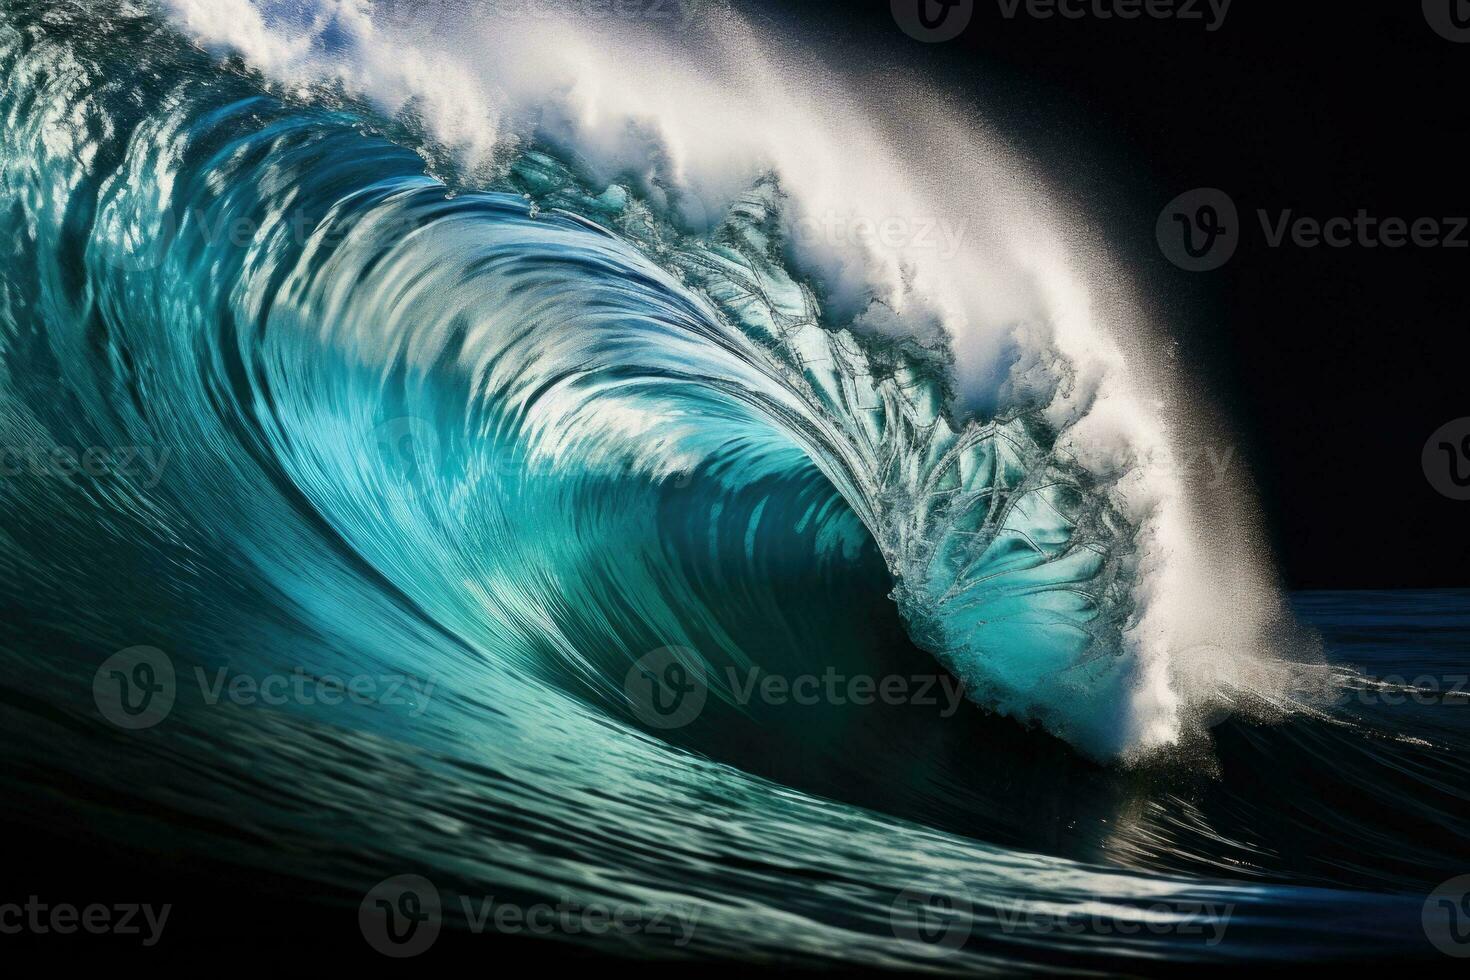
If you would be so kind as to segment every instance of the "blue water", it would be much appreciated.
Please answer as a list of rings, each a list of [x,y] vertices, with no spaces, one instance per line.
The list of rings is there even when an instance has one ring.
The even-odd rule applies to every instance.
[[[844,331],[825,319],[820,288],[789,273],[774,229],[784,198],[776,180],[754,185],[711,234],[694,237],[622,184],[594,185],[564,148],[524,145],[488,183],[436,155],[431,136],[336,91],[289,98],[188,44],[150,10],[7,3],[0,27],[0,240],[14,243],[0,271],[0,430],[7,453],[0,505],[5,780],[21,821],[60,805],[124,843],[274,872],[325,894],[362,893],[390,874],[424,874],[445,894],[694,910],[691,935],[556,936],[610,952],[961,970],[1376,955],[1439,957],[1420,918],[1428,891],[1470,867],[1465,818],[1470,594],[1304,593],[1292,605],[1334,670],[1316,695],[1215,705],[1169,752],[1123,765],[1125,702],[1139,670],[1120,640],[1134,612],[1130,522],[1102,486],[1051,448],[1057,436],[1036,414],[952,415],[943,349]],[[940,696],[879,703],[742,696],[750,674],[902,678]],[[703,707],[680,725],[639,696],[643,679],[676,687],[697,676]],[[940,945],[915,935],[908,895],[963,921]],[[158,717],[130,712],[144,686],[172,699]],[[261,698],[270,677],[314,692]],[[469,928],[456,903],[445,902],[448,928]]]

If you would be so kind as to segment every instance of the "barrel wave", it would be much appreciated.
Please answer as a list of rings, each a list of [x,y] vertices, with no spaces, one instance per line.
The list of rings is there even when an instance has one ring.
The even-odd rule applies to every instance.
[[[897,288],[845,253],[797,240],[810,177],[763,158],[718,192],[668,163],[670,130],[637,141],[645,171],[609,168],[559,110],[537,118],[488,133],[413,70],[419,53],[367,4],[236,5],[215,20],[197,3],[56,5],[7,2],[0,32],[0,241],[13,243],[0,272],[0,429],[6,443],[4,593],[21,627],[4,644],[7,699],[42,722],[12,726],[20,747],[48,745],[63,769],[115,758],[101,807],[176,820],[178,845],[261,860],[278,839],[303,840],[283,872],[351,893],[388,868],[421,871],[455,891],[689,907],[699,918],[684,942],[640,934],[630,952],[971,970],[1068,963],[1101,950],[1125,960],[1300,956],[1329,942],[1382,951],[1416,942],[1422,891],[1443,861],[1385,825],[1454,826],[1457,789],[1426,774],[1424,752],[1462,773],[1464,728],[1379,745],[1333,696],[1360,675],[1324,664],[1318,641],[1294,622],[1239,528],[1212,528],[1186,478],[1148,463],[1177,442],[1153,374],[1101,326],[1010,318],[986,331],[923,291],[928,271],[896,258]],[[1254,844],[1246,828],[1296,817],[1252,814],[1247,773],[1326,755],[1313,765],[1380,801],[1412,785],[1410,813],[1354,825],[1325,798],[1292,795],[1333,840],[1295,852]],[[122,737],[85,704],[100,659],[139,644],[164,650],[181,683],[167,723]],[[211,702],[204,679],[218,672],[403,677],[409,698],[271,709]],[[955,701],[805,705],[751,696],[748,677],[922,676]],[[943,954],[893,928],[895,898],[915,889],[962,900],[971,940]],[[639,678],[699,679],[699,717],[667,726],[638,699]],[[1240,944],[1199,944],[1146,924],[1230,907]],[[1140,928],[1059,937],[1035,925],[1061,908]],[[1063,843],[1029,805],[1092,829]],[[1200,596],[1238,599],[1220,630]],[[1337,850],[1374,841],[1380,856],[1345,862]]]

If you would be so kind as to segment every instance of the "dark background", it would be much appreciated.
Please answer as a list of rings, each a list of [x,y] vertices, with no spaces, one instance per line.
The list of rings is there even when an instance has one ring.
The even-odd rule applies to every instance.
[[[1261,500],[1286,583],[1293,588],[1470,586],[1469,503],[1448,500],[1428,484],[1419,460],[1426,441],[1439,426],[1470,414],[1464,376],[1470,360],[1470,248],[1268,248],[1256,209],[1324,219],[1366,211],[1379,219],[1470,216],[1465,134],[1470,131],[1470,44],[1453,44],[1432,31],[1418,2],[1326,5],[1237,0],[1213,34],[1198,20],[1120,20],[1003,18],[998,0],[975,0],[974,16],[960,38],[942,43],[917,42],[897,28],[888,0],[849,0],[843,3],[773,3],[760,14],[846,64],[921,73],[966,97],[1052,179],[1079,195],[1135,274],[1152,313],[1179,338],[1188,370],[1231,416]],[[1243,242],[1231,262],[1213,272],[1187,273],[1163,259],[1155,239],[1155,220],[1172,197],[1200,186],[1224,189],[1240,208]]]

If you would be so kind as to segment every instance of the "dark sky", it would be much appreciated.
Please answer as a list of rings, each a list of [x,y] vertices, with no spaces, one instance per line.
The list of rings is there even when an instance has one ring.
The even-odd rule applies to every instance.
[[[831,3],[784,3],[767,14],[841,58],[920,72],[965,95],[1016,139],[1021,150],[1077,193],[1111,236],[1161,320],[1175,327],[1196,373],[1233,416],[1262,500],[1287,584],[1296,587],[1470,586],[1469,504],[1441,496],[1426,479],[1420,453],[1439,426],[1470,414],[1470,226],[1457,235],[1465,247],[1362,247],[1352,232],[1347,247],[1270,247],[1257,211],[1314,218],[1436,219],[1439,235],[1449,238],[1470,209],[1470,43],[1454,43],[1434,33],[1419,2],[1329,5],[1236,0],[1215,32],[1203,20],[1062,18],[1005,17],[1001,0],[975,0],[972,18],[958,39],[922,44],[898,29],[888,0],[845,0]],[[1166,261],[1155,238],[1155,224],[1168,201],[1199,186],[1224,189],[1240,211],[1239,245],[1230,262],[1212,272],[1187,272]]]

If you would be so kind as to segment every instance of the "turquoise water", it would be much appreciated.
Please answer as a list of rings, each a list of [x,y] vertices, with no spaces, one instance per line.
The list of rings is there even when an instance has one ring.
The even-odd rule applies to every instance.
[[[554,935],[608,952],[950,969],[1437,953],[1421,921],[1426,892],[1464,869],[1465,698],[1449,679],[1463,663],[1464,594],[1302,595],[1294,605],[1338,668],[1317,696],[1199,721],[1168,752],[1123,766],[1129,698],[1142,669],[1122,638],[1135,614],[1134,524],[1104,483],[1067,455],[1042,414],[1019,407],[959,418],[944,345],[868,334],[832,322],[821,285],[791,273],[779,234],[785,195],[775,177],[755,183],[709,231],[682,228],[647,186],[594,182],[565,148],[527,143],[491,178],[458,170],[410,120],[389,120],[340,91],[281,94],[248,69],[194,49],[148,9],[8,4],[0,36],[0,224],[12,248],[0,273],[0,429],[7,450],[0,585],[12,627],[1,643],[11,793],[83,814],[124,844],[274,872],[324,895],[361,894],[393,874],[425,875],[444,896],[447,929],[475,928],[457,897],[485,895],[687,912],[688,934]]]

